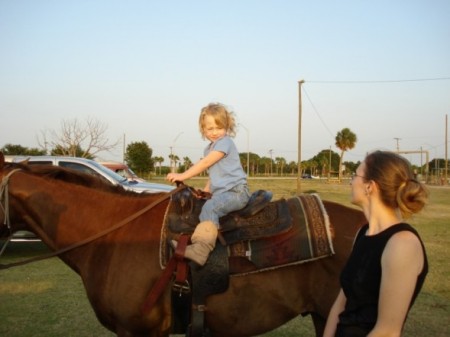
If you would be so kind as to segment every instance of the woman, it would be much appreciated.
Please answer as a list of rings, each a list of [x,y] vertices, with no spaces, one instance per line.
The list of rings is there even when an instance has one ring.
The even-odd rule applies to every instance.
[[[400,336],[408,313],[423,285],[428,269],[428,264],[425,250],[419,234],[403,220],[422,210],[427,200],[428,194],[425,186],[416,180],[407,160],[395,153],[384,151],[377,151],[368,155],[358,168],[352,179],[352,203],[362,208],[368,222],[360,231],[355,239],[353,250],[340,276],[341,289],[330,311],[323,337]]]

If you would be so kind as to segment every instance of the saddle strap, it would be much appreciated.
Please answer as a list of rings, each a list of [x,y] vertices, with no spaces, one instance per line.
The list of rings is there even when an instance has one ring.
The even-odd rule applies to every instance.
[[[170,281],[174,273],[177,272],[177,276],[176,281],[183,283],[187,278],[188,268],[186,260],[184,260],[184,254],[190,235],[180,235],[178,243],[174,255],[170,259],[166,267],[158,280],[154,285],[151,290],[143,304],[141,306],[141,310],[142,314],[144,314],[151,310],[158,300],[165,289],[167,285]],[[181,279],[185,276],[184,280]]]

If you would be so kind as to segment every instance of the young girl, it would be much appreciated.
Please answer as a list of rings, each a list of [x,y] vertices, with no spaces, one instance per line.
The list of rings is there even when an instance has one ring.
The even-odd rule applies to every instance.
[[[183,173],[169,173],[166,178],[169,182],[182,181],[198,175],[208,169],[209,178],[204,190],[212,193],[212,197],[206,201],[199,216],[200,220],[191,238],[192,244],[186,248],[185,256],[200,265],[205,265],[210,252],[214,249],[218,234],[219,218],[233,211],[243,208],[247,203],[250,196],[248,188],[246,175],[241,165],[238,151],[231,137],[235,137],[235,120],[232,112],[228,110],[223,104],[211,103],[202,109],[199,118],[199,126],[202,137],[210,142],[204,151],[204,157],[198,162]]]
[[[360,231],[355,240],[353,250],[341,275],[341,289],[328,317],[324,337],[400,336],[408,313],[423,285],[428,269],[426,253],[420,237],[416,230],[403,220],[422,210],[427,200],[428,193],[424,185],[415,179],[408,161],[394,152],[377,151],[368,155],[357,169],[352,181],[352,203],[362,208],[368,222]]]

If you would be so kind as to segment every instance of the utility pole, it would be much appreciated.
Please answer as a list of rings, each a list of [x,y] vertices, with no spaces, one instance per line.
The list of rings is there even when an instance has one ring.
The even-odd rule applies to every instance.
[[[126,145],[125,132],[123,135],[123,163],[125,163],[126,151]]]
[[[304,82],[304,80],[300,80],[299,82],[298,80],[298,161],[297,168],[298,172],[297,177],[297,194],[301,194],[301,141],[302,131],[301,133],[302,127],[302,104],[301,87]]]
[[[272,176],[272,164],[273,162],[272,157],[273,149],[271,149],[269,150],[270,156],[270,161],[271,159],[270,164],[270,176]]]
[[[393,138],[396,140],[396,144],[397,152],[399,152],[399,140],[401,140],[401,138]]]
[[[447,185],[448,183],[448,115],[446,115],[445,118],[445,180],[444,185]]]
[[[331,154],[331,147],[330,145],[329,154],[329,163],[328,167],[329,165],[328,170],[328,181],[330,181],[331,175],[331,157],[332,159]]]
[[[174,147],[170,146],[170,172],[172,173],[176,172],[175,171],[173,163],[173,148]]]

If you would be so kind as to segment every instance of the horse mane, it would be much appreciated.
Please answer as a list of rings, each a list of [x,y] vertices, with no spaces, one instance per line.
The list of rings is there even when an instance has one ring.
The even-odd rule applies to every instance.
[[[34,175],[56,180],[58,180],[73,184],[79,185],[94,189],[112,193],[117,193],[130,196],[139,196],[143,194],[136,192],[126,190],[122,185],[113,185],[104,178],[95,176],[87,173],[68,168],[57,166],[42,164],[37,164],[33,165],[28,163],[26,162],[14,163],[5,163],[12,168],[21,169]]]

